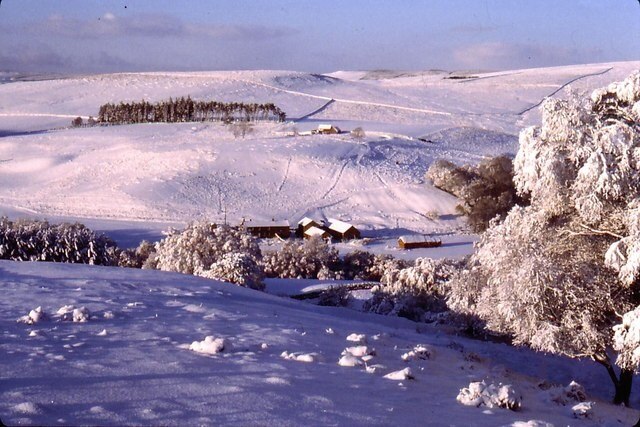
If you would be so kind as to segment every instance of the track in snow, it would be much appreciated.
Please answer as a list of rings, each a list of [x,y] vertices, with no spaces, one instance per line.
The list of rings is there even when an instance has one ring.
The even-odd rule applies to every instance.
[[[326,199],[329,194],[333,191],[339,182],[342,176],[344,170],[350,161],[348,160],[343,163],[334,180],[334,181],[328,190],[322,195],[321,200]]]
[[[292,157],[289,157],[286,167],[282,182],[280,184],[277,189],[277,192],[280,192],[284,186],[288,179],[289,171],[292,160]]]
[[[335,102],[334,98],[329,100],[325,104],[313,111],[301,117],[296,119],[291,119],[294,121],[301,121],[306,119],[323,111],[329,107],[329,106]]]

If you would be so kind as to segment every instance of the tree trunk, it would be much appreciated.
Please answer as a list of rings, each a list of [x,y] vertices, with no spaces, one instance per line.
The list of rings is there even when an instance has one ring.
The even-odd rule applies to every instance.
[[[630,397],[632,386],[632,382],[634,373],[633,370],[621,369],[619,377],[617,374],[607,354],[603,355],[598,355],[594,357],[594,360],[603,365],[606,369],[614,385],[615,393],[613,403],[618,405],[623,404],[627,407],[630,407]]]
[[[622,369],[620,373],[619,380],[616,388],[614,400],[614,404],[623,404],[627,407],[629,407],[630,396],[631,392],[633,376],[633,370]]]

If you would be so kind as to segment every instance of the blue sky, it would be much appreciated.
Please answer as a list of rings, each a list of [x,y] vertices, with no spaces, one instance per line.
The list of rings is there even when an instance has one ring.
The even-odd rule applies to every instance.
[[[262,0],[45,0],[3,0],[0,11],[0,70],[64,73],[163,70],[282,69],[321,72],[340,70],[395,69],[412,70],[437,68],[450,70],[471,69],[496,70],[613,61],[640,60],[640,5],[637,0]]]

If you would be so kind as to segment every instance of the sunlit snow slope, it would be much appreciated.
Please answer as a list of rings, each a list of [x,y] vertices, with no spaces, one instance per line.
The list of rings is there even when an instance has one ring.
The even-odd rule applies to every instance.
[[[111,219],[149,223],[180,223],[203,218],[236,222],[243,218],[259,220],[286,219],[294,223],[304,216],[319,218],[337,217],[367,230],[456,231],[465,223],[455,212],[456,200],[424,183],[423,174],[434,159],[445,158],[460,163],[476,163],[484,156],[516,152],[518,129],[537,120],[536,105],[547,95],[566,96],[569,82],[574,90],[589,90],[606,82],[623,78],[640,63],[619,63],[480,74],[429,72],[340,72],[324,75],[279,71],[259,71],[192,73],[146,73],[85,76],[35,81],[16,81],[0,85],[0,213],[51,218],[65,217]],[[280,124],[259,124],[248,137],[235,139],[227,127],[218,123],[152,124],[75,129],[63,129],[74,117],[96,115],[100,104],[111,102],[167,99],[188,95],[197,100],[273,102],[286,111],[291,122]],[[295,128],[301,131],[314,128],[320,123],[333,123],[347,131],[361,125],[368,136],[362,141],[354,141],[347,133],[333,136],[291,136]]]
[[[631,425],[637,418],[637,411],[607,404],[609,393],[605,370],[591,362],[568,361],[502,345],[457,338],[427,324],[418,325],[405,319],[360,313],[340,308],[320,307],[202,278],[166,272],[45,263],[0,262],[2,285],[0,352],[0,418],[8,425],[408,425],[453,426],[549,425],[612,426]],[[460,389],[476,381],[510,384],[524,398],[521,412],[464,406],[455,401]],[[597,402],[592,420],[574,420],[570,407],[551,400],[573,379],[586,386],[588,399]],[[46,316],[31,325],[15,321],[39,306]],[[206,337],[225,346],[210,346],[217,354],[199,353],[190,348],[201,349]],[[384,376],[409,368],[413,379],[392,379]],[[421,357],[403,356],[420,345],[428,350]],[[365,366],[362,356],[342,357],[346,353],[371,355]],[[85,313],[72,322],[72,306]],[[532,420],[540,420],[538,424],[517,424]]]

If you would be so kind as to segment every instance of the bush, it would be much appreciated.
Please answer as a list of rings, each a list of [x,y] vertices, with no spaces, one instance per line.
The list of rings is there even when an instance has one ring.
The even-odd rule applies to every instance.
[[[156,252],[154,262],[157,269],[209,277],[223,278],[239,285],[260,288],[258,276],[262,277],[262,271],[259,262],[261,258],[260,249],[255,239],[249,234],[242,230],[232,228],[226,225],[220,226],[212,223],[202,222],[190,224],[184,231],[171,230],[168,236],[156,244]],[[247,277],[240,277],[232,273],[230,269],[233,265],[238,266],[241,275],[246,273]],[[253,271],[257,268],[259,272]]]
[[[432,181],[434,186],[452,194],[461,199],[461,203],[457,206],[457,210],[468,217],[469,224],[475,232],[482,232],[488,227],[491,220],[497,216],[502,221],[509,210],[517,204],[524,205],[529,201],[518,197],[513,180],[514,173],[512,160],[504,155],[482,161],[476,169],[470,166],[459,167],[450,162],[442,160],[436,162],[427,170],[426,178]]]
[[[142,268],[155,253],[155,248],[153,244],[145,240],[144,239],[136,249],[125,249],[119,252],[118,266],[130,268]]]
[[[72,120],[71,125],[74,127],[81,127],[83,124],[83,118],[78,116]]]
[[[103,235],[98,235],[84,225],[77,223],[73,224],[65,223],[57,225],[50,225],[47,221],[25,220],[14,222],[10,221],[4,216],[0,220],[0,259],[20,261],[42,261],[99,265],[117,265],[117,250],[115,242]]]
[[[357,250],[345,255],[342,262],[342,270],[344,278],[352,280],[356,279],[370,281],[380,281],[387,270],[406,268],[408,265],[405,261],[396,259],[389,255],[385,255],[381,254],[375,255],[365,251]]]
[[[233,252],[226,253],[217,261],[211,265],[210,269],[202,271],[198,275],[209,278],[226,281],[245,287],[260,290],[264,290],[265,286],[263,282],[264,277],[264,273],[254,257],[246,253]]]
[[[373,288],[373,298],[364,306],[367,311],[383,314],[395,315],[415,320],[426,320],[427,313],[440,313],[447,310],[445,298],[448,292],[447,282],[460,267],[462,263],[458,261],[444,260],[435,260],[428,258],[417,258],[413,266],[406,268],[388,268],[382,278],[380,285]]]
[[[361,141],[366,137],[366,133],[362,127],[357,127],[351,131],[350,134],[353,139],[357,141]]]
[[[350,291],[348,287],[344,286],[332,286],[327,289],[321,292],[318,298],[317,304],[321,306],[346,307],[349,301]]]
[[[273,252],[265,255],[263,259],[264,270],[267,277],[291,278],[320,279],[336,278],[332,272],[340,271],[340,261],[338,251],[334,248],[330,246],[322,239],[318,237],[314,237],[304,241],[294,240],[287,241],[279,251]]]

